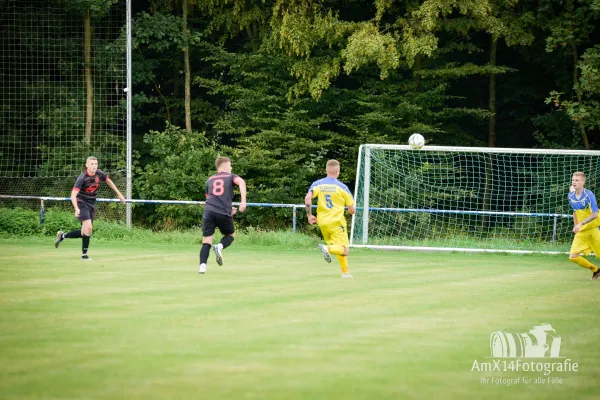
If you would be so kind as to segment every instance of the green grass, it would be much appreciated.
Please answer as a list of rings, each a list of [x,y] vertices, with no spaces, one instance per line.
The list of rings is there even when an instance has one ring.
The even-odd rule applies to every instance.
[[[600,296],[600,282],[589,281],[590,274],[559,256],[472,255],[466,254],[354,251],[349,261],[354,280],[341,279],[337,263],[325,264],[317,250],[253,247],[240,241],[225,251],[225,267],[217,267],[211,256],[207,275],[197,274],[198,245],[92,241],[91,262],[78,260],[80,241],[65,241],[57,251],[49,239],[0,239],[0,397],[8,399],[361,399],[598,399],[600,332],[596,311]],[[493,331],[527,332],[533,325],[550,322],[562,339],[561,355],[579,364],[579,372],[554,372],[549,376],[563,378],[562,384],[521,384],[508,386],[481,382],[481,378],[535,378],[543,373],[470,371],[474,361],[490,362],[489,337]]]
[[[480,248],[500,250],[520,250],[546,252],[568,252],[571,246],[572,236],[570,237],[570,241],[559,241],[553,242],[540,240],[512,239],[508,237],[497,237],[456,235],[442,238],[436,237],[421,239],[390,237],[384,239],[370,238],[369,245],[405,246],[432,247],[453,248],[460,248],[464,249],[469,248]],[[359,244],[360,240],[355,240],[355,243]]]

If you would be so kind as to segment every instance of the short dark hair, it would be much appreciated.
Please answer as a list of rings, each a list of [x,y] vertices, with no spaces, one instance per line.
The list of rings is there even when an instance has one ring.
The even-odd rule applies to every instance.
[[[217,171],[223,163],[230,162],[232,161],[227,157],[222,157],[220,156],[216,158],[216,162],[215,163]]]

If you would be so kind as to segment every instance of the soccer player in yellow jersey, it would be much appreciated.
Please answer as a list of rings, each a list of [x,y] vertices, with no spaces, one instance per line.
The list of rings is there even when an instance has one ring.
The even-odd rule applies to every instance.
[[[346,220],[344,216],[344,210],[347,205],[349,212],[353,215],[356,211],[353,198],[347,186],[338,180],[340,172],[340,163],[336,160],[328,160],[326,167],[327,177],[316,181],[312,184],[305,198],[305,204],[308,220],[311,225],[317,223],[322,233],[327,245],[320,244],[319,248],[327,262],[331,262],[331,254],[336,255],[342,269],[342,278],[353,278],[348,269],[349,244]],[[317,216],[312,215],[312,200],[317,196]]]
[[[586,178],[584,172],[575,172],[572,177],[572,190],[568,195],[568,200],[574,211],[573,215],[574,223],[573,231],[575,234],[570,251],[569,260],[593,272],[591,280],[597,280],[600,275],[600,269],[595,265],[591,263],[581,256],[580,252],[588,256],[592,250],[595,253],[596,257],[600,257],[600,232],[598,228],[600,225],[599,211],[594,194],[591,191],[584,188]]]

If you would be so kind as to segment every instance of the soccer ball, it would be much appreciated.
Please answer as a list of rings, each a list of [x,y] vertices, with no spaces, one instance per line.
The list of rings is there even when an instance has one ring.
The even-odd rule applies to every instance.
[[[424,137],[420,134],[414,134],[412,135],[411,135],[408,141],[409,146],[414,149],[420,149],[424,146],[425,142],[425,141]]]

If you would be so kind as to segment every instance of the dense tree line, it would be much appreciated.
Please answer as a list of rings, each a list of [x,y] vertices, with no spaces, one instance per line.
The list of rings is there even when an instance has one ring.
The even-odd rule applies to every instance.
[[[599,147],[600,117],[600,28],[600,0],[488,0],[484,1],[410,0],[401,2],[390,0],[137,0],[133,3],[133,116],[136,177],[135,197],[151,198],[201,199],[202,182],[211,171],[212,159],[217,153],[232,156],[235,170],[247,178],[251,202],[298,203],[310,181],[321,175],[328,157],[342,160],[342,179],[352,184],[359,143],[404,143],[412,133],[421,132],[432,145],[568,148],[592,149]],[[77,10],[93,28],[95,18],[113,7],[117,0],[52,0],[67,10]],[[84,49],[82,58],[100,55],[100,49]],[[92,132],[83,124],[82,140],[89,143]],[[107,46],[122,47],[123,35]]]
[[[139,67],[137,92],[144,90],[143,103],[135,108],[141,132],[163,132],[165,119],[175,126],[200,132],[220,151],[233,155],[238,170],[249,178],[253,202],[297,202],[311,180],[320,175],[326,158],[340,158],[344,167],[343,179],[352,182],[359,143],[405,143],[410,134],[420,131],[431,144],[510,147],[595,148],[600,120],[598,101],[599,1],[490,1],[458,2],[441,0],[399,2],[388,0],[369,2],[354,0],[326,1],[295,0],[263,1],[237,0],[214,2],[200,1],[156,1],[137,4],[134,32],[136,51],[134,64]],[[154,171],[163,161],[142,157]],[[162,26],[170,35],[157,31],[156,26]],[[189,29],[181,40],[182,27]]]

